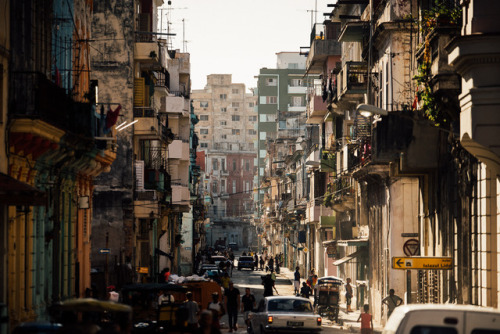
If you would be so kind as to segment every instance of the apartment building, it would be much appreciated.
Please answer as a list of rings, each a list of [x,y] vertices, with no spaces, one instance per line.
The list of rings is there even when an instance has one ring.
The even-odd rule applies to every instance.
[[[253,178],[256,164],[257,119],[256,106],[257,97],[247,92],[244,84],[233,83],[231,74],[212,74],[207,76],[207,84],[203,90],[194,90],[192,94],[192,102],[195,114],[199,120],[196,126],[197,135],[199,139],[199,147],[205,156],[204,181],[204,192],[210,199],[210,207],[206,216],[214,223],[207,241],[211,246],[219,238],[238,243],[242,247],[249,247],[253,242],[253,234],[248,225],[253,208],[253,190],[255,186]],[[232,224],[238,231],[231,236],[221,229],[228,224]],[[244,226],[239,222],[245,222]]]

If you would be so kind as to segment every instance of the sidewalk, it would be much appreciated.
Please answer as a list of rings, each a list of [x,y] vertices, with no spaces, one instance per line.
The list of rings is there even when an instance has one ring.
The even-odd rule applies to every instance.
[[[359,333],[360,329],[361,323],[357,321],[361,312],[360,310],[356,310],[352,312],[347,313],[345,305],[341,305],[339,315],[339,322],[337,323],[330,321],[327,319],[323,319],[323,326],[337,329],[344,330],[354,333]],[[284,267],[280,267],[280,274],[277,274],[278,277],[286,278],[290,280],[292,285],[294,280],[294,272]],[[374,323],[374,333],[382,333],[383,327],[376,323]],[[301,284],[307,280],[302,278],[301,278]]]

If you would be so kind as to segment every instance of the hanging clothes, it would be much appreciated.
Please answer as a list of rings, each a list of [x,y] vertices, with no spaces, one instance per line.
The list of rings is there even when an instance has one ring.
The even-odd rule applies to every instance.
[[[110,106],[106,116],[106,123],[105,127],[108,132],[111,127],[116,124],[119,113],[121,109],[121,105],[117,105],[119,106],[114,110],[110,109],[112,108]]]

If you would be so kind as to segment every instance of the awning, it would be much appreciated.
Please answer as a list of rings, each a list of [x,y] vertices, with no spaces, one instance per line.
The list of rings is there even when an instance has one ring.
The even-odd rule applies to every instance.
[[[355,258],[360,255],[361,255],[361,252],[359,251],[357,251],[353,253],[334,262],[332,263],[337,266],[342,264]]]
[[[23,182],[17,180],[6,174],[0,173],[0,204],[3,205],[29,205],[27,206],[35,205],[39,206],[46,205],[46,194],[43,192]]]
[[[368,239],[353,239],[351,240],[338,240],[338,246],[346,247],[349,246],[358,246],[356,247],[368,246]]]

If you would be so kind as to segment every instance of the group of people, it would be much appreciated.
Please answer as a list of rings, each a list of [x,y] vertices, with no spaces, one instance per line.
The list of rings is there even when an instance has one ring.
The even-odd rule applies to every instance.
[[[215,292],[212,295],[212,301],[204,308],[194,301],[191,291],[186,294],[187,300],[185,303],[185,307],[188,316],[187,318],[188,326],[192,332],[209,334],[216,334],[220,333],[222,316],[227,314],[228,318],[229,332],[237,331],[237,321],[239,312],[243,313],[246,325],[249,326],[248,314],[256,308],[256,301],[255,297],[251,292],[250,288],[245,288],[245,294],[241,297],[239,289],[235,287],[233,282],[230,281],[226,290],[225,288],[223,298],[219,298],[219,293]]]
[[[265,254],[261,254],[260,257],[256,254],[254,254],[254,264],[255,268],[258,268],[263,271],[263,270],[268,271],[279,271],[279,268],[282,266],[284,257],[282,253],[280,253],[275,255],[274,257],[271,253],[270,255]]]

